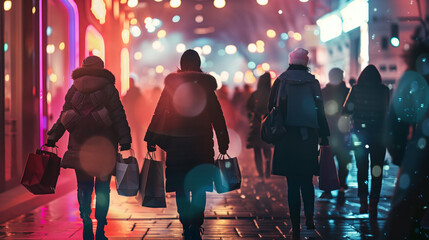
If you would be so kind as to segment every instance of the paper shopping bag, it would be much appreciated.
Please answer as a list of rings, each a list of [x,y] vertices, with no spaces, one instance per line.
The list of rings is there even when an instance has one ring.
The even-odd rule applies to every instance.
[[[155,160],[155,153],[148,152],[145,157],[144,162],[140,175],[140,186],[139,193],[137,196],[138,201],[142,206],[154,208],[162,208],[166,207],[165,189],[164,180],[164,171],[163,162]]]
[[[215,175],[214,181],[215,185],[215,188],[218,193],[223,193],[235,190],[240,189],[241,185],[241,172],[239,166],[238,161],[236,157],[231,158],[228,154],[226,159],[224,155],[219,155],[215,163],[219,170]]]
[[[319,185],[319,189],[326,191],[330,191],[339,189],[340,187],[337,171],[337,170],[332,152],[330,146],[321,146],[320,149],[320,168]]]
[[[43,145],[42,148],[36,150],[36,153],[30,153],[27,159],[23,175],[21,180],[21,184],[25,187],[32,193],[36,195],[45,194],[50,194],[55,193],[55,189],[60,172],[60,168],[61,158],[58,157],[56,153],[51,152],[43,150]]]
[[[137,160],[134,156],[134,152],[131,150],[131,155],[127,158],[123,159],[122,154],[118,154],[118,159],[116,163],[116,188],[119,195],[126,196],[136,196],[139,189],[139,169]]]

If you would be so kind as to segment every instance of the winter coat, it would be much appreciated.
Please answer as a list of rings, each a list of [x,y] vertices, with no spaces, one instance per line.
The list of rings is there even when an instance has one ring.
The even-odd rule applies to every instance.
[[[318,164],[318,143],[319,137],[326,137],[330,135],[328,124],[325,115],[322,96],[319,82],[313,75],[303,70],[288,70],[281,74],[275,82],[271,91],[269,102],[269,111],[276,105],[277,94],[280,92],[280,101],[279,106],[284,118],[287,133],[281,141],[275,145],[272,170],[273,174],[285,176],[298,175],[311,175],[317,172]]]
[[[53,127],[48,131],[49,139],[57,142],[67,130],[70,134],[69,136],[68,149],[64,155],[61,167],[89,171],[87,167],[93,165],[93,174],[98,175],[95,164],[103,164],[109,162],[109,166],[115,162],[118,142],[122,145],[131,143],[131,139],[130,130],[123,107],[120,100],[118,90],[114,87],[115,77],[108,69],[78,68],[72,72],[72,77],[74,82],[66,94],[62,112]],[[94,161],[92,165],[89,161]]]
[[[326,111],[326,116],[329,126],[331,135],[330,139],[330,144],[339,147],[347,147],[348,142],[349,130],[349,119],[341,116],[342,107],[348,94],[350,89],[346,87],[345,83],[341,82],[339,85],[335,85],[328,83],[322,91],[323,98]]]
[[[166,165],[166,190],[169,192],[184,188],[188,189],[203,188],[207,191],[213,191],[213,172],[206,172],[206,174],[199,174],[197,179],[191,179],[192,184],[185,186],[185,179],[187,174],[194,169],[213,169],[214,155],[213,128],[216,134],[219,146],[228,146],[229,142],[228,132],[222,110],[214,91],[216,90],[217,84],[215,78],[208,74],[200,72],[187,71],[187,72],[170,73],[165,79],[165,86],[162,92],[147,132],[145,138],[148,144],[157,144],[167,152]]]
[[[263,141],[262,141],[260,133],[261,129],[261,123],[262,119],[267,112],[268,109],[269,91],[265,91],[261,89],[258,89],[250,95],[246,105],[249,117],[249,131],[247,141],[247,148],[267,148],[271,146]]]
[[[382,83],[380,75],[374,66],[373,68],[370,64],[367,68],[365,68],[358,79],[357,85],[353,86],[349,93],[343,106],[342,113],[347,115],[350,114],[352,123],[351,130],[352,133],[357,136],[358,140],[354,139],[353,145],[355,146],[375,143],[382,143],[384,131],[386,115],[389,103],[389,89]]]

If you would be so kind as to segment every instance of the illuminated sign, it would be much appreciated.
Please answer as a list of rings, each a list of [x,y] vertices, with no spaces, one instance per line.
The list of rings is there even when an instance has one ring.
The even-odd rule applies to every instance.
[[[326,42],[339,36],[342,34],[343,27],[341,18],[338,15],[334,14],[330,14],[332,15],[325,16],[321,18],[316,22],[320,29],[320,39],[322,42]]]
[[[99,20],[100,24],[104,24],[105,23],[106,13],[106,6],[103,0],[91,0],[91,11],[97,20]]]
[[[363,23],[367,23],[369,19],[369,5],[367,1],[368,0],[355,0],[349,4],[344,8],[340,11],[343,21],[343,32],[347,32],[361,26]]]

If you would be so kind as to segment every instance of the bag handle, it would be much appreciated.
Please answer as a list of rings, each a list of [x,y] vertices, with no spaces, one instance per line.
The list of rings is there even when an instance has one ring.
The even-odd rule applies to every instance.
[[[125,163],[123,159],[122,155],[119,151],[118,153],[119,157],[119,162],[124,163]],[[131,152],[131,156],[134,157],[135,157],[135,153],[133,149],[131,147],[129,151]]]
[[[150,152],[148,151],[145,157],[145,159],[149,159],[155,161],[157,161],[156,158],[155,150],[154,152]]]
[[[228,153],[224,154],[219,153],[218,158],[217,156],[217,160],[221,160],[225,159],[225,156],[227,156],[230,160],[231,158]]]
[[[43,151],[54,153],[57,155],[58,155],[58,146],[55,145],[54,147],[46,146],[48,145],[44,144],[39,148],[42,152]],[[55,149],[55,153],[54,151],[48,151],[45,149],[43,148],[46,147],[50,147],[51,149]]]

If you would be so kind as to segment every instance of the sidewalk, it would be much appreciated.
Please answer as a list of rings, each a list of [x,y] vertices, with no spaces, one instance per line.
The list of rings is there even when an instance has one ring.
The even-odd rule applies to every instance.
[[[252,151],[244,149],[239,158],[243,175],[242,190],[224,194],[210,193],[207,196],[206,218],[203,226],[205,230],[204,239],[291,239],[290,229],[291,225],[288,217],[286,180],[282,177],[274,176],[264,182],[260,181],[256,174]],[[302,217],[303,230],[300,239],[374,239],[374,234],[383,227],[389,208],[389,204],[398,168],[391,166],[384,174],[383,185],[379,207],[379,220],[371,223],[368,219],[368,214],[358,214],[359,202],[357,195],[356,171],[354,165],[348,180],[350,188],[346,193],[346,200],[344,206],[336,205],[335,190],[333,199],[316,199],[315,214],[316,231],[309,231],[305,229],[304,218]],[[138,206],[134,197],[126,197],[118,196],[114,187],[114,180],[112,180],[111,202],[106,229],[106,235],[111,239],[181,239],[182,228],[178,219],[174,194],[167,194],[167,208],[161,209],[153,209]],[[34,209],[30,210],[16,218],[0,224],[0,238],[9,239],[81,239],[82,227],[75,191],[72,190],[50,202]],[[316,197],[321,195],[321,190],[316,190]],[[56,195],[60,193],[59,187]]]

